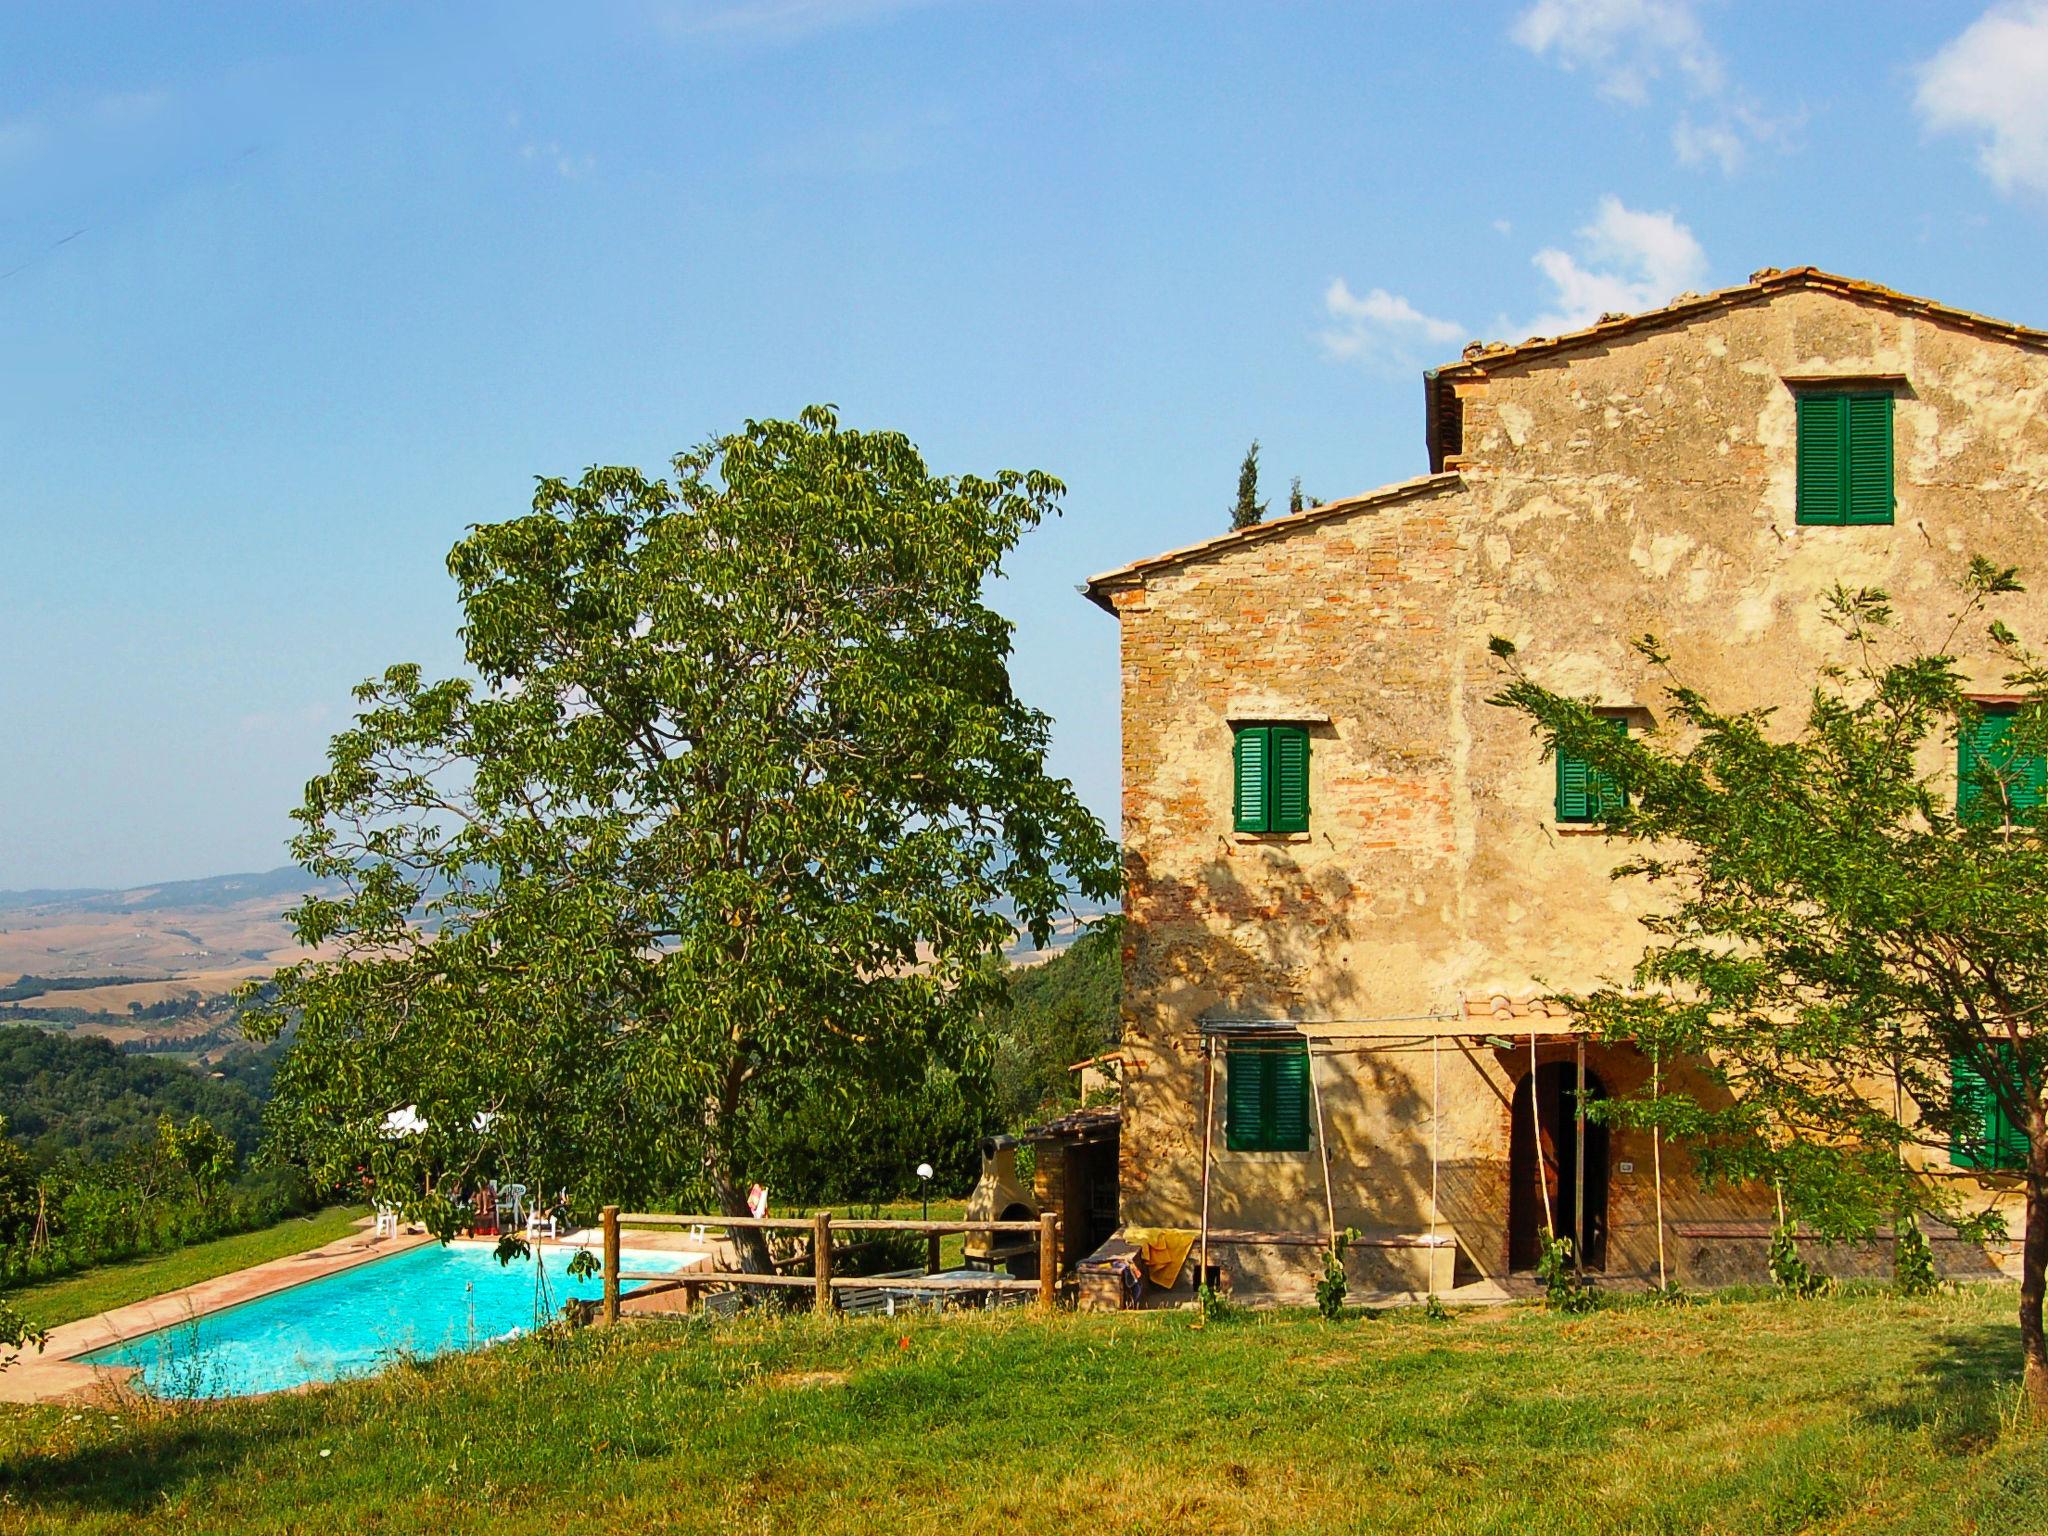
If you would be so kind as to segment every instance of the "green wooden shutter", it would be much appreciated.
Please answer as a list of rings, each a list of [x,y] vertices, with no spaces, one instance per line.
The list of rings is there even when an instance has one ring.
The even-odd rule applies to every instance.
[[[1996,1104],[1989,1085],[1980,1071],[1960,1055],[1951,1061],[1953,1118],[1950,1153],[1951,1162],[1957,1167],[1977,1169],[1996,1167]]]
[[[2027,1168],[2031,1144],[2030,1138],[2024,1128],[2007,1117],[2001,1107],[1993,1105],[1997,1120],[1993,1145],[1996,1166],[2001,1169],[2018,1171]]]
[[[1560,822],[1585,822],[1597,820],[1611,810],[1617,810],[1626,804],[1626,796],[1612,777],[1596,769],[1582,756],[1560,749],[1557,753],[1556,816]],[[1605,724],[1625,735],[1629,726],[1626,715],[1605,716]]]
[[[1226,1053],[1226,1147],[1235,1151],[1264,1150],[1267,1086],[1266,1056],[1258,1045],[1250,1042],[1232,1042]]]
[[[1270,1150],[1306,1150],[1310,1145],[1310,1061],[1306,1041],[1287,1047],[1273,1047],[1268,1057],[1268,1080],[1271,1098],[1266,1145]]]
[[[1309,827],[1309,737],[1301,727],[1276,725],[1268,728],[1270,743],[1269,829],[1276,832],[1306,832]]]
[[[1234,826],[1237,831],[1262,832],[1269,830],[1270,728],[1262,726],[1248,726],[1236,730],[1234,744]]]
[[[1845,442],[1848,471],[1844,521],[1850,524],[1890,524],[1893,520],[1894,498],[1893,431],[1893,397],[1889,394],[1848,395],[1845,400]]]
[[[2001,713],[1986,711],[1977,720],[1964,724],[1958,735],[1958,756],[1957,815],[1964,821],[1977,822],[1996,817],[1998,812],[1996,787],[1987,782],[1987,776],[1995,767],[1991,755],[2007,726],[2007,717]]]
[[[1811,394],[1797,397],[1796,499],[1796,522],[1803,524],[1835,524],[1843,522],[1848,498],[1846,436],[1848,412],[1846,396]]]
[[[1989,1170],[2018,1170],[2026,1168],[2031,1142],[2026,1130],[2009,1118],[1990,1083],[1976,1067],[1959,1056],[1952,1059],[1953,1104],[1955,1120],[1951,1143],[1951,1160],[1956,1166]],[[2014,1061],[2010,1044],[1997,1046],[1997,1067],[2002,1075],[2013,1071]]]
[[[1560,749],[1557,755],[1556,815],[1558,820],[1569,822],[1585,821],[1591,818],[1590,767],[1584,759]]]
[[[1226,1054],[1226,1147],[1235,1151],[1299,1151],[1310,1147],[1310,1093],[1308,1048],[1305,1041],[1238,1040],[1231,1043]]]
[[[2016,716],[2009,710],[1987,710],[1958,734],[1957,815],[1966,822],[2000,824],[2008,813],[2015,822],[2033,823],[2048,794],[2048,753],[2022,751],[2011,738]]]

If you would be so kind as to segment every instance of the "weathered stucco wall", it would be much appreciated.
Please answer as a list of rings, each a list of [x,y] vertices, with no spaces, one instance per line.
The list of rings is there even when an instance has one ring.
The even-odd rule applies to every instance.
[[[1508,635],[1538,681],[1657,719],[1663,703],[1630,638],[1656,631],[1686,678],[1725,704],[1779,706],[1795,719],[1820,664],[1837,654],[1817,599],[1836,582],[1890,588],[1910,631],[1944,634],[1957,571],[1977,551],[2048,582],[2048,424],[2038,418],[2048,359],[2030,347],[1823,292],[1792,291],[1600,345],[1464,371],[1464,452],[1449,476],[1109,582],[1124,647],[1124,829],[1129,868],[1123,1208],[1134,1222],[1192,1222],[1199,1193],[1202,1081],[1196,1021],[1206,1015],[1378,1021],[1457,1010],[1461,994],[1523,995],[1623,974],[1641,952],[1643,891],[1608,879],[1619,852],[1553,819],[1553,772],[1521,719],[1487,703],[1502,679],[1486,641]],[[1441,1049],[1381,1042],[1320,1063],[1339,1223],[1414,1230],[1427,1218],[1432,1081],[1439,1085],[1440,1205],[1474,1265],[1489,1273],[1504,1264],[1509,1098],[1527,1063],[1466,1042]],[[1787,376],[1896,375],[1896,513],[1891,527],[1799,527],[1794,520],[1794,397]],[[1288,837],[1231,830],[1231,721],[1305,720],[1312,736],[1310,832]],[[1320,1156],[1222,1151],[1220,1112],[1210,1217],[1219,1225],[1298,1230],[1321,1225]],[[1648,1268],[1648,1148],[1618,1134],[1611,1157],[1638,1170],[1613,1179],[1611,1271]],[[1666,1214],[1698,1221],[1757,1211],[1754,1201],[1700,1195],[1667,1150]],[[1597,1067],[1612,1089],[1625,1091],[1636,1068],[1619,1055]],[[1976,657],[1978,681],[1996,687],[1996,666]]]

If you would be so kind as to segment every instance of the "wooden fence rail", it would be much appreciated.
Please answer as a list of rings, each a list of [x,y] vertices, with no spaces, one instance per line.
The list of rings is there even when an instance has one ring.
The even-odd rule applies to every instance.
[[[832,1273],[832,1231],[927,1233],[928,1237],[928,1274],[938,1274],[940,1242],[946,1234],[1037,1235],[1038,1277],[1034,1280],[995,1278],[946,1282],[945,1288],[991,1292],[1036,1291],[1040,1308],[1050,1310],[1056,1303],[1058,1271],[1058,1218],[1050,1212],[1031,1222],[1007,1221],[836,1219],[826,1210],[807,1218],[770,1218],[623,1213],[614,1205],[603,1208],[603,1295],[600,1318],[607,1325],[618,1322],[622,1280],[684,1290],[686,1311],[704,1286],[714,1284],[812,1289],[817,1310],[832,1311],[834,1290],[926,1288],[910,1277],[838,1276]],[[623,1225],[738,1230],[811,1231],[811,1274],[751,1273],[742,1271],[621,1273],[621,1229]]]

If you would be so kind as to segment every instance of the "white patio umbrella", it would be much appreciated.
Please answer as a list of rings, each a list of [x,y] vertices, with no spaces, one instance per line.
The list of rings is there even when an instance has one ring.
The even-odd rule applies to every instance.
[[[385,1115],[381,1128],[381,1135],[391,1139],[422,1134],[428,1129],[428,1124],[419,1113],[416,1105],[408,1105]]]

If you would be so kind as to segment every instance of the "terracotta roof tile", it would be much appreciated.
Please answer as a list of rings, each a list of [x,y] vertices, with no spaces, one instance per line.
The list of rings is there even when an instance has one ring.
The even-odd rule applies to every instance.
[[[1464,1013],[1467,1020],[1505,1025],[1529,1021],[1568,1022],[1572,1016],[1569,1009],[1540,995],[1514,996],[1498,993],[1486,994],[1466,993],[1463,998]]]

